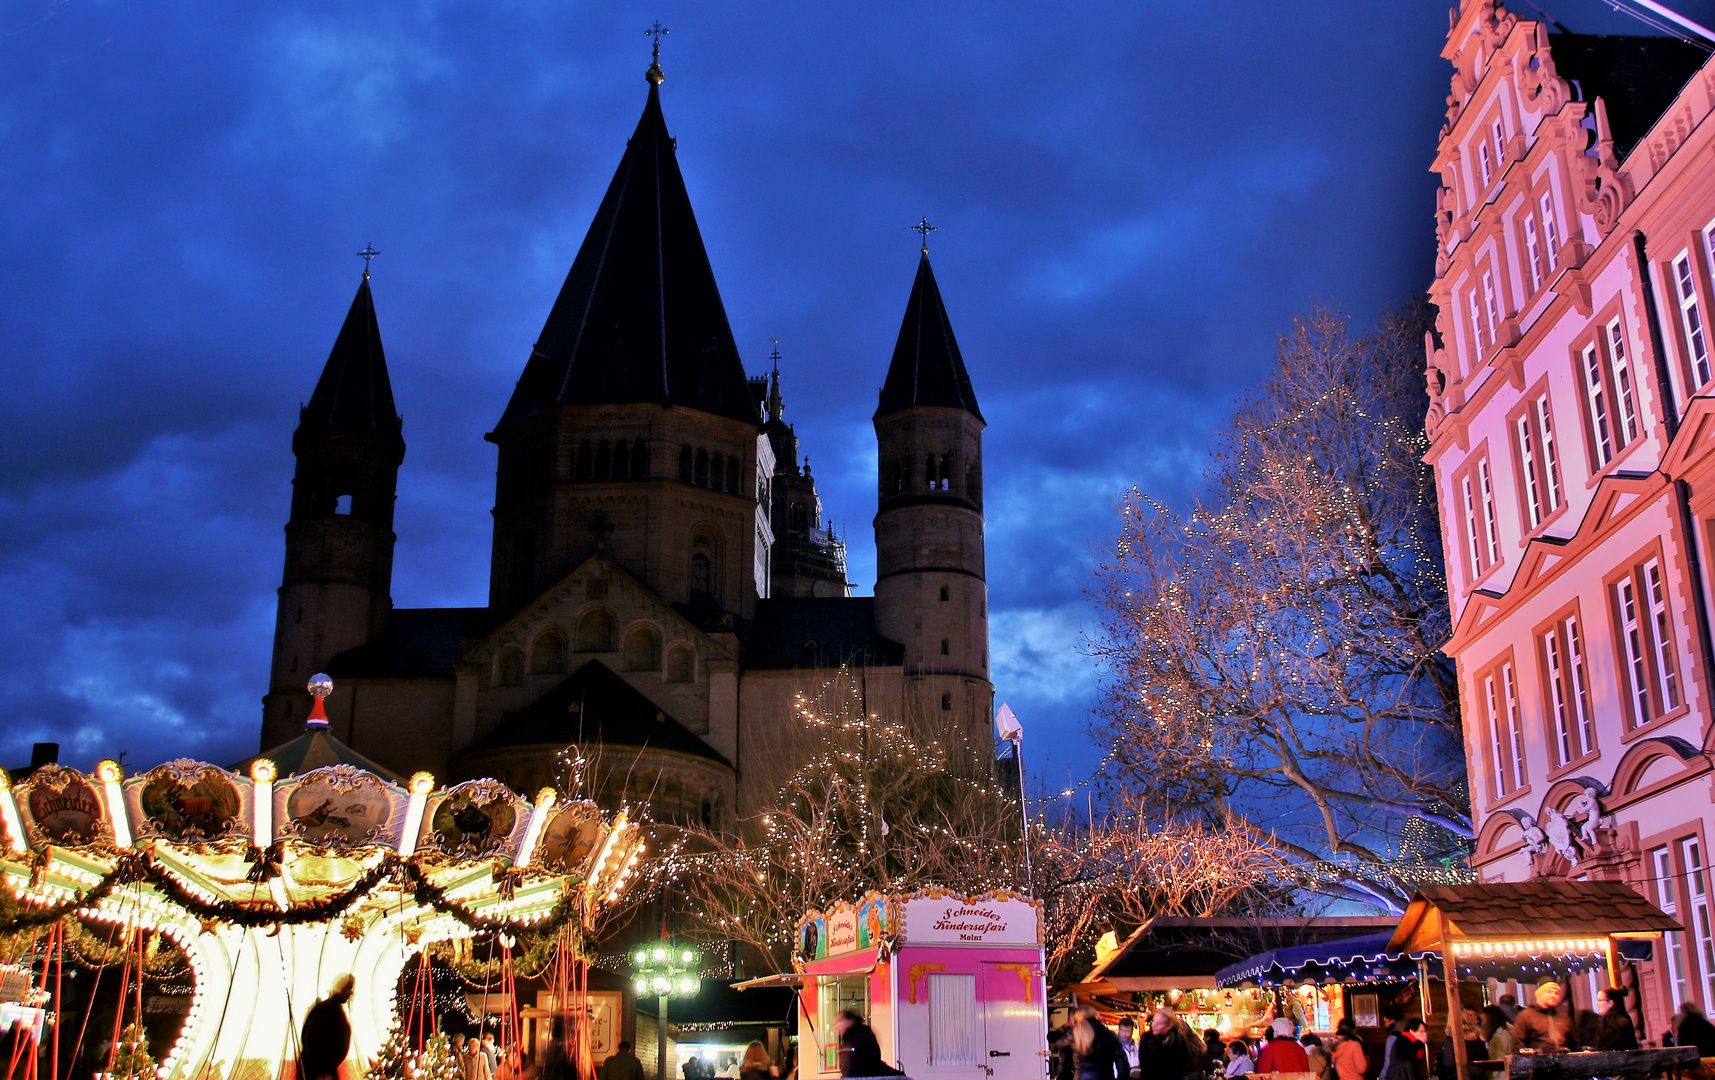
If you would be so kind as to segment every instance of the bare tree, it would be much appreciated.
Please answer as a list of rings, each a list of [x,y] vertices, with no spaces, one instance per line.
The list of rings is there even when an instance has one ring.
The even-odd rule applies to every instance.
[[[1424,462],[1422,358],[1425,307],[1384,314],[1371,334],[1353,338],[1343,316],[1314,308],[1281,340],[1274,369],[1217,434],[1206,488],[1186,513],[1175,513],[1134,488],[1121,499],[1119,538],[1097,572],[1102,621],[1092,648],[1108,668],[1099,728],[1116,750],[1111,786],[1172,819],[1236,828],[1294,860],[1302,881],[1343,897],[1398,910],[1415,881],[1435,872],[1463,873],[1455,862],[1471,832],[1454,670],[1437,648],[1451,633],[1433,476]]]

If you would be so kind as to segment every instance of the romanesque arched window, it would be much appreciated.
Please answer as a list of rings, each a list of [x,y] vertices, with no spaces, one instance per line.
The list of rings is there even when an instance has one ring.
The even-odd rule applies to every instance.
[[[531,644],[530,669],[532,673],[563,673],[566,669],[566,642],[564,636],[556,629],[551,628],[539,634]]]
[[[597,608],[589,611],[583,615],[579,621],[577,631],[577,651],[582,653],[593,652],[609,652],[614,651],[615,622],[612,616],[603,609]]]
[[[639,439],[633,442],[631,454],[631,476],[635,479],[643,479],[650,475],[649,460],[649,447],[645,440]]]
[[[727,465],[726,482],[726,491],[733,493],[738,493],[742,490],[740,484],[740,461],[736,458],[729,458]]]
[[[497,682],[500,686],[513,687],[522,685],[524,665],[524,658],[520,649],[508,648],[501,653],[497,666]]]
[[[688,447],[681,447],[678,466],[680,481],[684,483],[693,483],[693,451]]]
[[[695,673],[694,657],[692,651],[682,643],[674,646],[668,653],[666,661],[666,681],[670,683],[689,683],[694,681]]]
[[[622,660],[622,669],[630,671],[651,671],[660,669],[660,635],[651,626],[640,626],[633,629],[626,637]]]
[[[593,446],[589,440],[585,440],[580,443],[577,451],[574,469],[575,479],[582,481],[587,481],[593,478]]]
[[[615,443],[613,454],[613,478],[622,480],[628,478],[630,459],[629,446],[626,440],[620,440]]]
[[[606,480],[610,478],[612,465],[612,453],[610,445],[607,440],[602,440],[596,445],[594,464],[595,480]]]
[[[699,551],[692,554],[690,562],[690,590],[694,593],[708,593],[712,591],[712,564],[708,554]]]
[[[724,456],[717,452],[711,455],[709,478],[708,486],[717,491],[722,489],[725,471],[724,466]]]
[[[694,483],[700,487],[708,486],[709,464],[708,452],[704,450],[697,450],[695,460],[695,466]]]

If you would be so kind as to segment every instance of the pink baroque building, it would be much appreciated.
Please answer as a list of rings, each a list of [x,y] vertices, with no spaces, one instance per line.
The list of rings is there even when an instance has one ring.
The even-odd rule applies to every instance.
[[[1439,312],[1428,346],[1428,459],[1436,472],[1455,632],[1445,649],[1457,661],[1477,838],[1472,864],[1486,882],[1553,877],[1627,880],[1686,926],[1632,967],[1647,1035],[1658,1036],[1681,1000],[1715,1011],[1715,852],[1715,714],[1709,602],[1715,586],[1715,329],[1715,67],[1704,50],[1667,37],[1590,37],[1519,17],[1492,0],[1464,0],[1453,13],[1444,55],[1455,68],[1433,169],[1443,179],[1436,212],[1437,263],[1430,295]],[[1573,995],[1584,1006],[1595,986],[1576,986]]]

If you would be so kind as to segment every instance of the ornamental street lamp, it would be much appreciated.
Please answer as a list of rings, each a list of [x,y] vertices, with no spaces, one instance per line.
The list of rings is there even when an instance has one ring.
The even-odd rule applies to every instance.
[[[663,940],[636,947],[631,954],[635,990],[639,998],[653,994],[657,1000],[658,1080],[670,1080],[667,1070],[667,1028],[669,999],[694,997],[700,990],[700,974],[701,958],[695,949]]]

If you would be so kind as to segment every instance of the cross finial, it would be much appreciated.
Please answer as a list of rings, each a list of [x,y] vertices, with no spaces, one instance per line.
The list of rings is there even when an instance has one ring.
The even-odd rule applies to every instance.
[[[660,45],[660,38],[670,32],[657,19],[652,26],[645,31],[646,35],[651,36],[653,40],[652,47],[652,63],[646,74],[646,79],[657,86],[664,81],[664,75],[659,65]]]
[[[368,279],[370,275],[370,261],[381,252],[373,248],[373,243],[366,243],[366,248],[356,253],[360,257],[365,260],[364,278]]]
[[[778,375],[778,362],[781,356],[778,347],[778,338],[770,337],[769,339],[773,346],[770,358],[773,363],[773,370]]]
[[[933,226],[929,221],[925,215],[919,222],[911,227],[913,231],[919,232],[921,236],[921,250],[923,254],[927,254],[927,237],[930,232],[937,231],[937,227]]]

